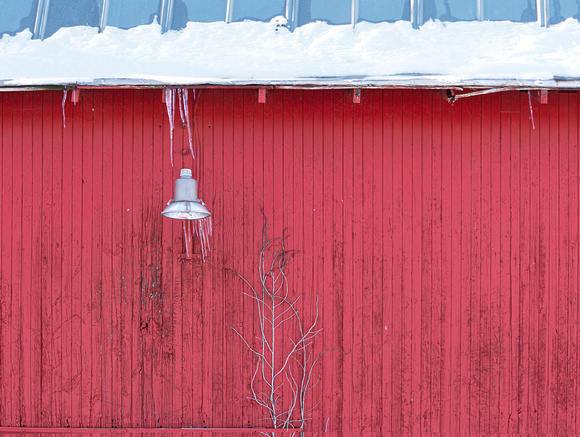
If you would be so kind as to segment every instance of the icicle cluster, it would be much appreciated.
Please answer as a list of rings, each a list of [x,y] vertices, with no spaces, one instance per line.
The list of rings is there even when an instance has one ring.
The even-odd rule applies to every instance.
[[[206,218],[194,221],[193,224],[193,235],[198,236],[200,239],[201,245],[202,259],[205,263],[205,259],[209,253],[210,249],[209,237],[213,236],[212,235],[212,221],[211,216]]]
[[[176,94],[182,123],[187,126],[189,145],[190,151],[193,159],[195,159],[193,148],[193,142],[192,129],[189,112],[188,97],[188,90],[185,88],[171,89],[166,87],[165,92],[165,100],[170,126],[170,141],[171,163],[173,168],[173,148],[174,126],[174,118]],[[195,98],[195,89],[194,91],[194,100]]]
[[[204,262],[210,250],[209,238],[212,234],[212,223],[211,216],[203,219],[183,221],[184,236],[186,249],[186,254],[187,258],[191,258],[192,254],[192,248],[190,245],[194,236],[200,237],[202,260]]]

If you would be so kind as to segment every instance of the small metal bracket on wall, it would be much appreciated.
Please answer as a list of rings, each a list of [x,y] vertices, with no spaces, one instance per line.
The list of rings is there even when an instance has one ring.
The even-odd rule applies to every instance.
[[[353,99],[353,103],[361,104],[361,90],[357,88],[352,90]]]
[[[266,102],[267,93],[267,89],[265,88],[259,88],[258,91],[258,102],[262,104],[265,104]]]
[[[75,106],[77,104],[80,98],[80,90],[76,88],[75,88],[71,90],[71,100]]]
[[[548,91],[546,90],[532,90],[534,91],[530,91],[532,97],[541,104],[547,104],[548,102]]]

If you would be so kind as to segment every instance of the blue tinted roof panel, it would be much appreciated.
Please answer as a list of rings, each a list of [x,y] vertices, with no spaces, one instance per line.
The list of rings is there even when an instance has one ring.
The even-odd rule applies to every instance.
[[[235,0],[233,3],[233,10],[232,21],[242,21],[246,19],[264,21],[268,21],[277,16],[285,16],[286,0]]]
[[[331,24],[346,24],[351,23],[351,13],[352,7],[351,0],[299,0],[299,14],[298,25],[301,25],[316,21],[325,21]]]
[[[171,29],[178,30],[184,29],[188,21],[205,22],[225,21],[226,17],[227,0],[213,0],[209,1],[199,0],[175,0]]]
[[[52,35],[61,28],[65,27],[86,26],[99,27],[102,9],[102,0],[50,0],[44,36],[46,38]]]
[[[26,29],[33,31],[37,9],[38,0],[20,0],[16,1],[12,0],[0,0],[0,35],[5,33],[11,35]]]
[[[424,0],[423,7],[424,17],[423,21],[434,19],[451,22],[456,21],[470,21],[477,20],[477,9],[476,0]]]
[[[359,0],[359,12],[358,21],[379,22],[393,22],[401,20],[410,20],[410,7],[409,0],[390,0],[387,2],[379,2],[375,0]]]
[[[576,0],[550,0],[550,23],[555,24],[563,21],[568,18],[575,18],[580,20],[580,1]]]
[[[484,20],[500,21],[507,20],[517,22],[531,22],[537,20],[536,4],[536,0],[513,0],[509,1],[503,0],[486,0],[484,3]]]
[[[124,29],[151,23],[156,19],[159,23],[161,14],[161,0],[109,0],[109,7],[107,17],[107,26],[112,26]]]

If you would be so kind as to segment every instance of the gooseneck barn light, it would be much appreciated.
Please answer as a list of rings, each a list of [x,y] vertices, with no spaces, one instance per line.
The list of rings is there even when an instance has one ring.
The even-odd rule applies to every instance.
[[[180,174],[180,178],[175,181],[175,197],[169,201],[166,207],[161,214],[166,217],[174,219],[185,220],[196,220],[206,218],[211,215],[201,200],[197,198],[197,183],[195,179],[192,179],[192,173],[191,169],[181,169]]]

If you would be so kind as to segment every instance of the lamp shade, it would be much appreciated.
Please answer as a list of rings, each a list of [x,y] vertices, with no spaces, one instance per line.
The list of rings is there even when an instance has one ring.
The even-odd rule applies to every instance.
[[[180,178],[175,181],[175,197],[169,201],[167,207],[160,213],[165,217],[182,220],[194,220],[206,218],[211,215],[201,200],[197,198],[197,184],[196,180],[192,178],[190,169],[182,169],[180,173]]]

